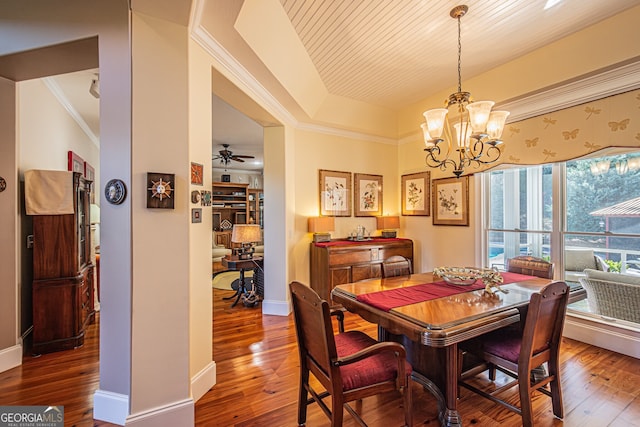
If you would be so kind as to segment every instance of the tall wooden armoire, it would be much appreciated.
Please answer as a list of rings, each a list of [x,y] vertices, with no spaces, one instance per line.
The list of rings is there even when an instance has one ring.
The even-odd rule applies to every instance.
[[[86,181],[80,173],[73,173],[73,214],[51,215],[33,215],[33,345],[32,352],[36,354],[71,349],[81,346],[84,342],[85,327],[94,321],[94,266],[91,262],[90,205],[91,181]]]

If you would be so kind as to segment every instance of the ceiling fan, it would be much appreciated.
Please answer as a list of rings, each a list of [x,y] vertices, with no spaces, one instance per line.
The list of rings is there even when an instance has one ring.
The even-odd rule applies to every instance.
[[[226,166],[232,161],[244,162],[243,158],[244,159],[253,159],[255,156],[247,155],[234,155],[232,151],[229,148],[230,144],[222,144],[223,148],[222,150],[219,150],[219,154],[214,156],[212,160],[220,159],[220,162]]]

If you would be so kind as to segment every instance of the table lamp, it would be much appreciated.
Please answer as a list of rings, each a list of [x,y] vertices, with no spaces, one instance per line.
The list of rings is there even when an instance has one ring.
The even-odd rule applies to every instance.
[[[314,233],[313,238],[313,242],[327,242],[331,240],[331,235],[328,231],[333,231],[335,227],[334,217],[328,217],[308,217],[308,231]]]
[[[234,248],[234,254],[238,255],[240,259],[252,259],[254,250],[253,244],[262,240],[260,225],[256,224],[234,224],[231,239],[232,243],[241,243],[241,248]]]
[[[400,228],[399,217],[397,216],[381,216],[376,218],[377,220],[377,229],[382,230],[381,237],[386,238],[396,238],[396,229]]]

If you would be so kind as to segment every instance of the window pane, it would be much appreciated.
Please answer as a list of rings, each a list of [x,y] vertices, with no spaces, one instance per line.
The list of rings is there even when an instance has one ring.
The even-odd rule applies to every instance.
[[[640,234],[640,154],[633,154],[598,158],[594,159],[573,161],[566,164],[566,216],[567,232],[611,232],[625,234]],[[618,203],[623,205],[615,207]]]
[[[506,230],[527,230],[552,231],[552,167],[548,165],[524,168],[490,172],[490,228]]]
[[[506,267],[506,259],[521,255],[530,255],[550,261],[550,233],[516,232],[491,231],[488,235],[489,247],[488,254],[490,267],[496,267],[503,271]]]

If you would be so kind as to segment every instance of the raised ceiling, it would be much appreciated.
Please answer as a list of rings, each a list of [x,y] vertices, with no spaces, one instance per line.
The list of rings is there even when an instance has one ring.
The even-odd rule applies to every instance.
[[[457,21],[449,16],[449,11],[456,5],[466,3],[447,0],[372,0],[364,1],[342,0],[321,1],[311,0],[279,0],[301,42],[329,93],[394,109],[405,107],[442,90],[457,85]],[[462,19],[462,58],[463,88],[465,78],[473,77],[639,4],[639,0],[562,0],[552,7],[545,9],[545,0],[478,0],[466,2],[470,9]]]

